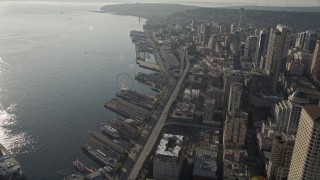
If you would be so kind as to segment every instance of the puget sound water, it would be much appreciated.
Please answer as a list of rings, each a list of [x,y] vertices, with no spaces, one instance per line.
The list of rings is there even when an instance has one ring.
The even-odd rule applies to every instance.
[[[38,180],[60,179],[75,172],[72,165],[73,160],[78,159],[90,166],[99,166],[84,154],[80,148],[90,131],[99,130],[101,123],[118,115],[104,108],[103,104],[108,100],[115,97],[115,93],[119,88],[116,83],[117,74],[126,73],[133,77],[136,71],[151,72],[138,67],[135,62],[135,49],[129,35],[130,30],[141,30],[145,20],[139,21],[138,17],[118,16],[105,13],[95,13],[104,3],[22,2],[11,2],[1,1],[0,7],[0,142],[11,151],[21,164],[24,172],[30,180]],[[142,93],[154,94],[149,87],[134,81],[132,88]]]

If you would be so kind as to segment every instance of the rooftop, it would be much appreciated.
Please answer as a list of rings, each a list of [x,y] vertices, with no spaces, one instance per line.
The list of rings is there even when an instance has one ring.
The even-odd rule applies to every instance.
[[[157,148],[156,155],[158,155],[169,156],[177,158],[179,154],[182,147],[183,140],[183,136],[182,135],[164,134]]]
[[[307,97],[304,91],[300,90],[298,90],[292,93],[294,94],[290,95],[295,98],[303,99],[307,98]]]
[[[187,103],[177,103],[175,107],[174,115],[173,115],[174,117],[191,118],[193,117],[193,115],[195,108],[195,104]]]
[[[217,158],[217,152],[211,150],[200,148],[198,148],[197,151],[195,160],[194,164],[193,175],[195,176],[210,177],[214,177],[216,176],[217,164],[216,160]]]
[[[320,121],[320,106],[318,105],[313,105],[309,104],[311,105],[305,105],[303,106],[303,110],[306,111],[306,112],[310,117],[312,119],[316,121],[316,120]]]
[[[225,179],[233,179],[237,178],[242,179],[242,178],[247,179],[249,179],[248,169],[246,165],[247,163],[244,161],[248,160],[248,155],[246,150],[242,149],[225,149],[224,168],[224,173]]]

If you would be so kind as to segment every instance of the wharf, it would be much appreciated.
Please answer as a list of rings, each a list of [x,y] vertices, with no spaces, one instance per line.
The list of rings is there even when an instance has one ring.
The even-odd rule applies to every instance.
[[[136,119],[141,121],[145,121],[149,115],[149,111],[143,108],[137,106],[133,104],[123,100],[114,98],[109,101],[107,101],[104,105],[105,107],[110,109],[120,114],[129,118]]]
[[[131,31],[130,32],[130,36],[133,37],[131,36],[137,37],[146,38],[147,37],[147,33],[142,31],[139,31],[133,30]]]
[[[165,80],[161,75],[160,73],[153,73],[149,74],[141,72],[137,72],[135,76],[135,79],[141,82],[148,84],[161,84],[161,85],[165,84]]]
[[[114,151],[120,154],[121,154],[126,150],[112,140],[110,139],[106,136],[99,132],[94,131],[90,133],[92,137],[93,137],[101,142],[105,145],[104,148],[110,148]]]
[[[127,118],[129,119],[118,119],[121,120],[133,127],[137,129],[141,127],[143,125],[144,125],[142,121],[140,121],[133,119]]]
[[[153,106],[156,101],[156,98],[151,96],[146,95],[138,93],[138,92],[130,90],[122,90],[118,92],[117,91],[116,95],[124,100],[125,100],[141,107],[145,108],[149,110],[151,110]]]
[[[156,71],[160,71],[160,68],[158,64],[157,64],[146,62],[142,60],[138,60],[136,61],[139,66],[144,68]]]
[[[138,133],[138,129],[133,127],[124,121],[123,121],[119,119],[115,119],[111,124],[113,128],[115,128],[119,133],[121,137],[128,139],[128,140],[133,138],[136,137],[137,137]]]
[[[83,150],[87,153],[95,160],[100,164],[105,165],[103,166],[108,165],[112,167],[115,167],[117,163],[121,156],[121,154],[113,150],[93,137],[89,137],[86,141],[84,145],[82,147]]]

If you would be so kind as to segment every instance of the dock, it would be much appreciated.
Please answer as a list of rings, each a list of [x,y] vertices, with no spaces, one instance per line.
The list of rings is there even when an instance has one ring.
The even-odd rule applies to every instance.
[[[137,137],[138,133],[138,129],[133,127],[129,124],[126,122],[119,119],[115,119],[111,124],[113,128],[114,128],[119,132],[120,136],[128,140],[132,139],[133,138]]]
[[[123,100],[114,98],[109,101],[106,102],[104,106],[126,117],[139,120],[141,121],[145,121],[148,117],[149,115],[149,111],[145,109],[133,104]]]
[[[136,61],[139,66],[141,67],[155,71],[160,71],[160,68],[158,64],[151,63],[147,62],[144,61],[139,59],[139,60]]]
[[[109,148],[118,153],[121,154],[126,150],[112,140],[110,139],[106,136],[99,132],[94,131],[90,133],[91,136],[99,141],[104,144],[104,148],[107,149]]]
[[[115,167],[118,162],[118,161],[120,158],[121,157],[117,154],[113,152],[109,151],[106,152],[109,154],[106,154],[104,148],[99,146],[102,146],[96,143],[98,142],[94,142],[95,140],[91,137],[90,137],[87,142],[82,147],[83,151],[87,153],[91,158],[100,164],[104,166],[106,166]]]
[[[150,110],[152,109],[155,102],[156,102],[156,98],[152,96],[144,95],[146,94],[141,94],[135,91],[131,90],[122,90],[118,92],[117,91],[116,95],[124,100],[128,101],[129,102],[144,108]]]
[[[158,84],[162,85],[165,84],[165,80],[160,73],[153,73],[149,74],[141,72],[137,72],[135,76],[135,79],[143,83],[148,84]]]

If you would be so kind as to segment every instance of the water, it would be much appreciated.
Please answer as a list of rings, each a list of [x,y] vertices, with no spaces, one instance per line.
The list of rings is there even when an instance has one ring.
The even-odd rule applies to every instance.
[[[103,105],[106,101],[114,97],[117,90],[116,78],[119,73],[126,73],[133,76],[136,71],[150,72],[140,69],[135,63],[135,50],[129,35],[130,30],[142,30],[143,19],[140,24],[137,17],[119,16],[91,12],[99,9],[103,4],[95,3],[82,3],[18,2],[0,2],[0,20],[1,24],[0,33],[0,143],[4,144],[15,156],[21,163],[25,173],[31,180],[44,179],[60,179],[74,172],[72,165],[72,161],[78,158],[90,165],[98,166],[93,162],[81,151],[80,147],[87,137],[90,131],[99,130],[100,123],[118,115],[105,109]],[[134,82],[133,87],[140,92],[152,94],[150,87]],[[120,78],[127,78],[123,74]]]

